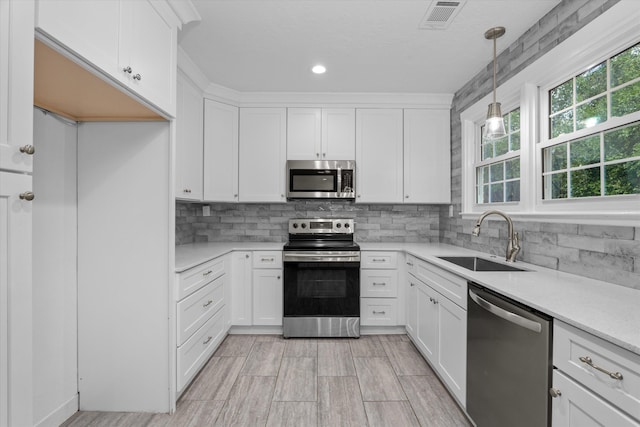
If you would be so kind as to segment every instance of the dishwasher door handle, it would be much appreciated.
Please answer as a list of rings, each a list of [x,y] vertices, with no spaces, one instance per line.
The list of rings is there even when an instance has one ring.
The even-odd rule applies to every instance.
[[[495,305],[487,301],[469,289],[469,294],[472,300],[481,307],[495,315],[501,318],[517,325],[538,333],[542,332],[542,325],[539,323],[525,318]]]

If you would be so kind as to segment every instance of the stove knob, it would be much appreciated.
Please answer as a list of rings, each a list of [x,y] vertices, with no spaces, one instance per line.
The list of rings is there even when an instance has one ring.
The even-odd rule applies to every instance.
[[[345,223],[344,226],[345,228],[349,228],[350,227],[349,223]]]
[[[297,229],[298,228],[298,224],[297,223],[293,223],[293,225],[292,225],[294,229]]]
[[[337,223],[336,226],[336,228],[340,229],[341,228],[341,224],[339,223]]]
[[[305,229],[306,227],[306,223],[302,223],[301,226],[301,228]]]

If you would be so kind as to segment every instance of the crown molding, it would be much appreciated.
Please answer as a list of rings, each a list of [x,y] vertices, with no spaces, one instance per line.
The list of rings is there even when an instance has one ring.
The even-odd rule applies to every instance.
[[[194,21],[200,21],[201,17],[199,13],[191,1],[192,0],[167,0],[169,5],[181,23],[179,27],[180,29],[182,25],[184,25]]]

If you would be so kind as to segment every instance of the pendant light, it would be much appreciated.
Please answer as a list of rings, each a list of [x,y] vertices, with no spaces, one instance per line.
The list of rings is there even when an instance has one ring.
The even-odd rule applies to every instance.
[[[493,102],[489,105],[484,130],[484,138],[490,140],[502,138],[506,135],[506,132],[501,110],[501,104],[496,101],[496,67],[497,63],[496,56],[496,39],[504,35],[505,31],[505,27],[495,27],[485,31],[485,38],[489,40],[493,40]]]

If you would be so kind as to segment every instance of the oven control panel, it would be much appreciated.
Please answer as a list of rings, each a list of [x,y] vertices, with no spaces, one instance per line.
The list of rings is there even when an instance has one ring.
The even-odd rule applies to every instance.
[[[289,219],[289,234],[354,234],[354,219],[315,219]]]

